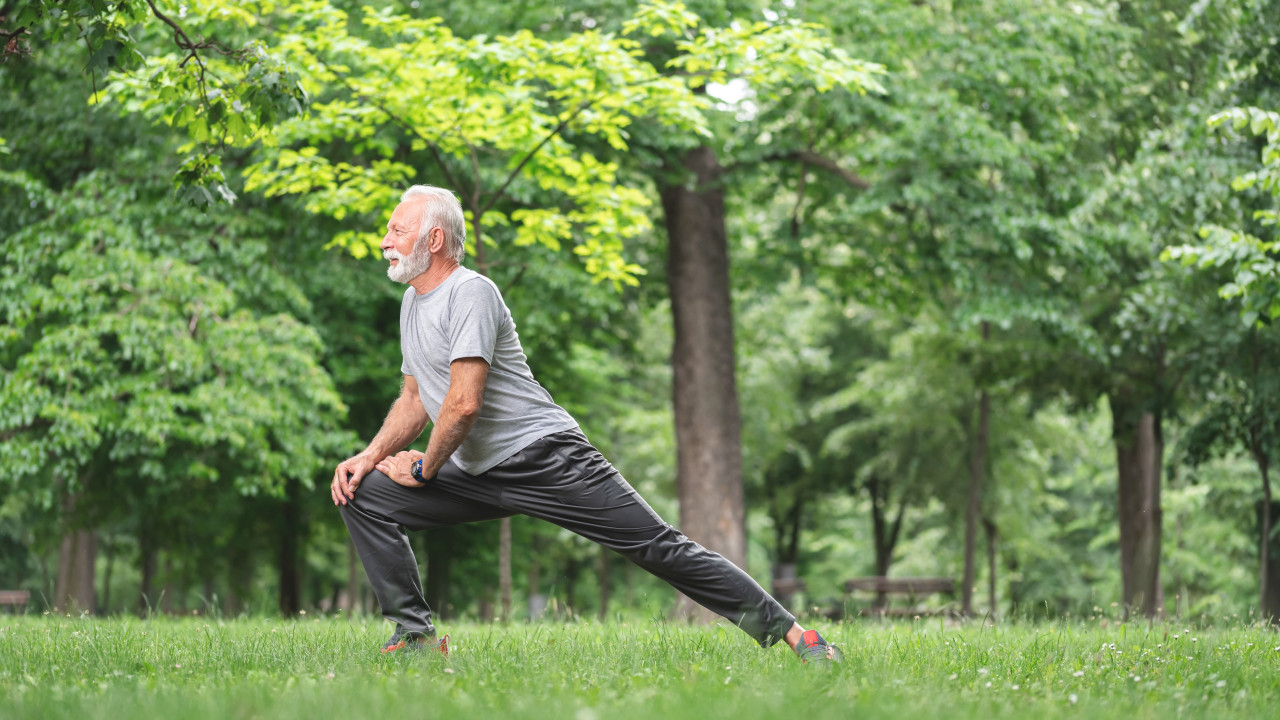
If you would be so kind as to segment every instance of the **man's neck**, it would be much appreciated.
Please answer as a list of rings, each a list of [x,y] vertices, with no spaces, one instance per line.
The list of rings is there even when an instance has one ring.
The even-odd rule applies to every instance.
[[[436,258],[428,270],[410,281],[409,283],[416,291],[418,295],[423,295],[439,287],[454,271],[460,267],[456,261],[449,259],[442,259]]]

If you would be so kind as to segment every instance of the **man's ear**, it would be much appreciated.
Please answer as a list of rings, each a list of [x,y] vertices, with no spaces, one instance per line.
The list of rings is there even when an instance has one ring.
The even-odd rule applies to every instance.
[[[433,227],[429,232],[428,238],[429,242],[428,248],[430,252],[434,254],[439,252],[444,248],[445,238],[443,229],[439,227]]]

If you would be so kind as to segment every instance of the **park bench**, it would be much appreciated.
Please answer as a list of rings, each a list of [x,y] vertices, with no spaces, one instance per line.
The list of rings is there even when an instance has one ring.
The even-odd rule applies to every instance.
[[[913,616],[927,614],[952,613],[946,609],[936,609],[922,610],[914,607],[919,597],[936,594],[955,595],[955,582],[950,578],[939,577],[911,578],[892,578],[880,576],[853,578],[845,582],[846,594],[851,594],[858,591],[875,593],[879,601],[877,605],[860,612],[860,614],[888,616]],[[913,607],[905,608],[890,608],[885,601],[889,595],[907,596]]]
[[[0,590],[0,606],[15,606],[15,612],[20,613],[24,610],[30,599],[30,592],[24,591]]]

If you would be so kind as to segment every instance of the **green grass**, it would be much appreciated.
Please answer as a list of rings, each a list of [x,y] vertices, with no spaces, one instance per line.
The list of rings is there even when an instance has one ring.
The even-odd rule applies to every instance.
[[[731,626],[687,627],[640,620],[619,624],[449,625],[454,654],[447,660],[433,654],[385,657],[376,652],[389,633],[386,624],[372,620],[83,619],[0,616],[0,717],[263,717],[282,718],[462,716],[467,717],[609,719],[615,718],[824,717],[1095,718],[1280,717],[1280,634],[1266,628],[1246,626],[1204,628],[1166,623],[1053,623],[988,626],[928,620],[896,624],[854,623],[823,627],[824,634],[843,647],[847,662],[830,670],[801,666],[783,645],[763,651]]]

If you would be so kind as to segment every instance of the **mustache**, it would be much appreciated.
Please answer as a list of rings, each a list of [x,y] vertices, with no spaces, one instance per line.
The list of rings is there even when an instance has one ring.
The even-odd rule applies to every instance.
[[[389,260],[393,259],[402,260],[407,257],[393,249],[387,249],[383,251],[383,255],[384,259]]]

